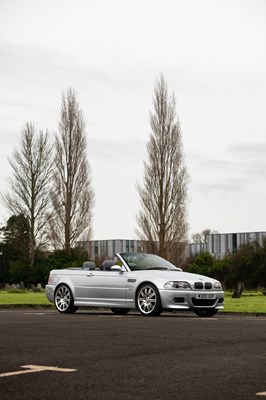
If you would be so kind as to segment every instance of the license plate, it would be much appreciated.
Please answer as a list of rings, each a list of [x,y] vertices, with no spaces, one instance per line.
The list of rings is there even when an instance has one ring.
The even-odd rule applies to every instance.
[[[215,293],[197,293],[196,296],[197,299],[215,299],[216,297]]]

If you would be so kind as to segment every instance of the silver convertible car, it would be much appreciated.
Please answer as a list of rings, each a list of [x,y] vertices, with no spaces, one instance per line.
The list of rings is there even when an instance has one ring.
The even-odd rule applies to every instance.
[[[192,310],[200,317],[210,317],[216,314],[219,309],[223,309],[224,295],[220,281],[204,276],[185,272],[159,256],[145,253],[117,253],[114,260],[105,260],[98,269],[93,262],[85,262],[82,268],[74,268],[51,270],[46,290],[47,298],[54,303],[58,311],[62,313],[74,313],[80,306],[109,308],[116,314],[126,314],[132,309],[137,309],[145,316],[157,316],[164,310]]]

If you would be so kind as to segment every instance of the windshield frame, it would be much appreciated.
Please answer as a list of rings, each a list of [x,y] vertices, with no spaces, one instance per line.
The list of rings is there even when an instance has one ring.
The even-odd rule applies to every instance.
[[[179,271],[181,270],[165,259],[157,255],[152,254],[148,253],[136,253],[130,252],[128,253],[124,252],[122,253],[118,253],[116,256],[120,258],[120,259],[129,271],[137,271],[158,270],[156,271],[162,270]]]

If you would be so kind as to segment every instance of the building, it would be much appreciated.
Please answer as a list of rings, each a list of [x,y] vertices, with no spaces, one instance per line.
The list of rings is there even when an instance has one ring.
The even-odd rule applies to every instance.
[[[221,234],[217,233],[208,235],[207,240],[206,246],[206,250],[211,254],[217,259],[222,259],[227,255],[232,254],[242,245],[254,242],[256,242],[262,245],[263,241],[266,237],[266,232],[247,232],[243,233],[227,233]]]
[[[89,256],[91,260],[100,260],[106,258],[113,258],[116,253],[121,252],[144,252],[147,245],[146,241],[136,240],[114,239],[116,240],[97,240],[77,242],[77,246],[83,247],[87,251]]]
[[[190,259],[198,255],[199,254],[207,251],[207,243],[190,243],[192,244],[187,244],[185,254],[186,255],[186,259]]]
[[[208,252],[213,255],[217,259],[222,259],[227,255],[232,254],[242,245],[249,243],[256,242],[262,245],[263,241],[266,237],[266,232],[247,232],[245,233],[222,233],[224,234],[217,233],[208,235],[206,243],[196,243],[186,244],[185,257],[187,259],[194,257],[203,252]],[[116,253],[121,252],[149,252],[149,242],[140,240],[134,240],[117,239],[113,240],[101,240],[83,241],[77,242],[77,246],[83,247],[88,253],[90,260],[100,260],[111,258],[113,258]]]

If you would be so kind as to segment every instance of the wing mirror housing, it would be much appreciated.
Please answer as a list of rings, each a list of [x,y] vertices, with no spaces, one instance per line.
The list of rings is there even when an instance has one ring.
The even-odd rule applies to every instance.
[[[111,271],[117,271],[122,272],[122,270],[121,266],[117,265],[115,265],[111,267]]]

